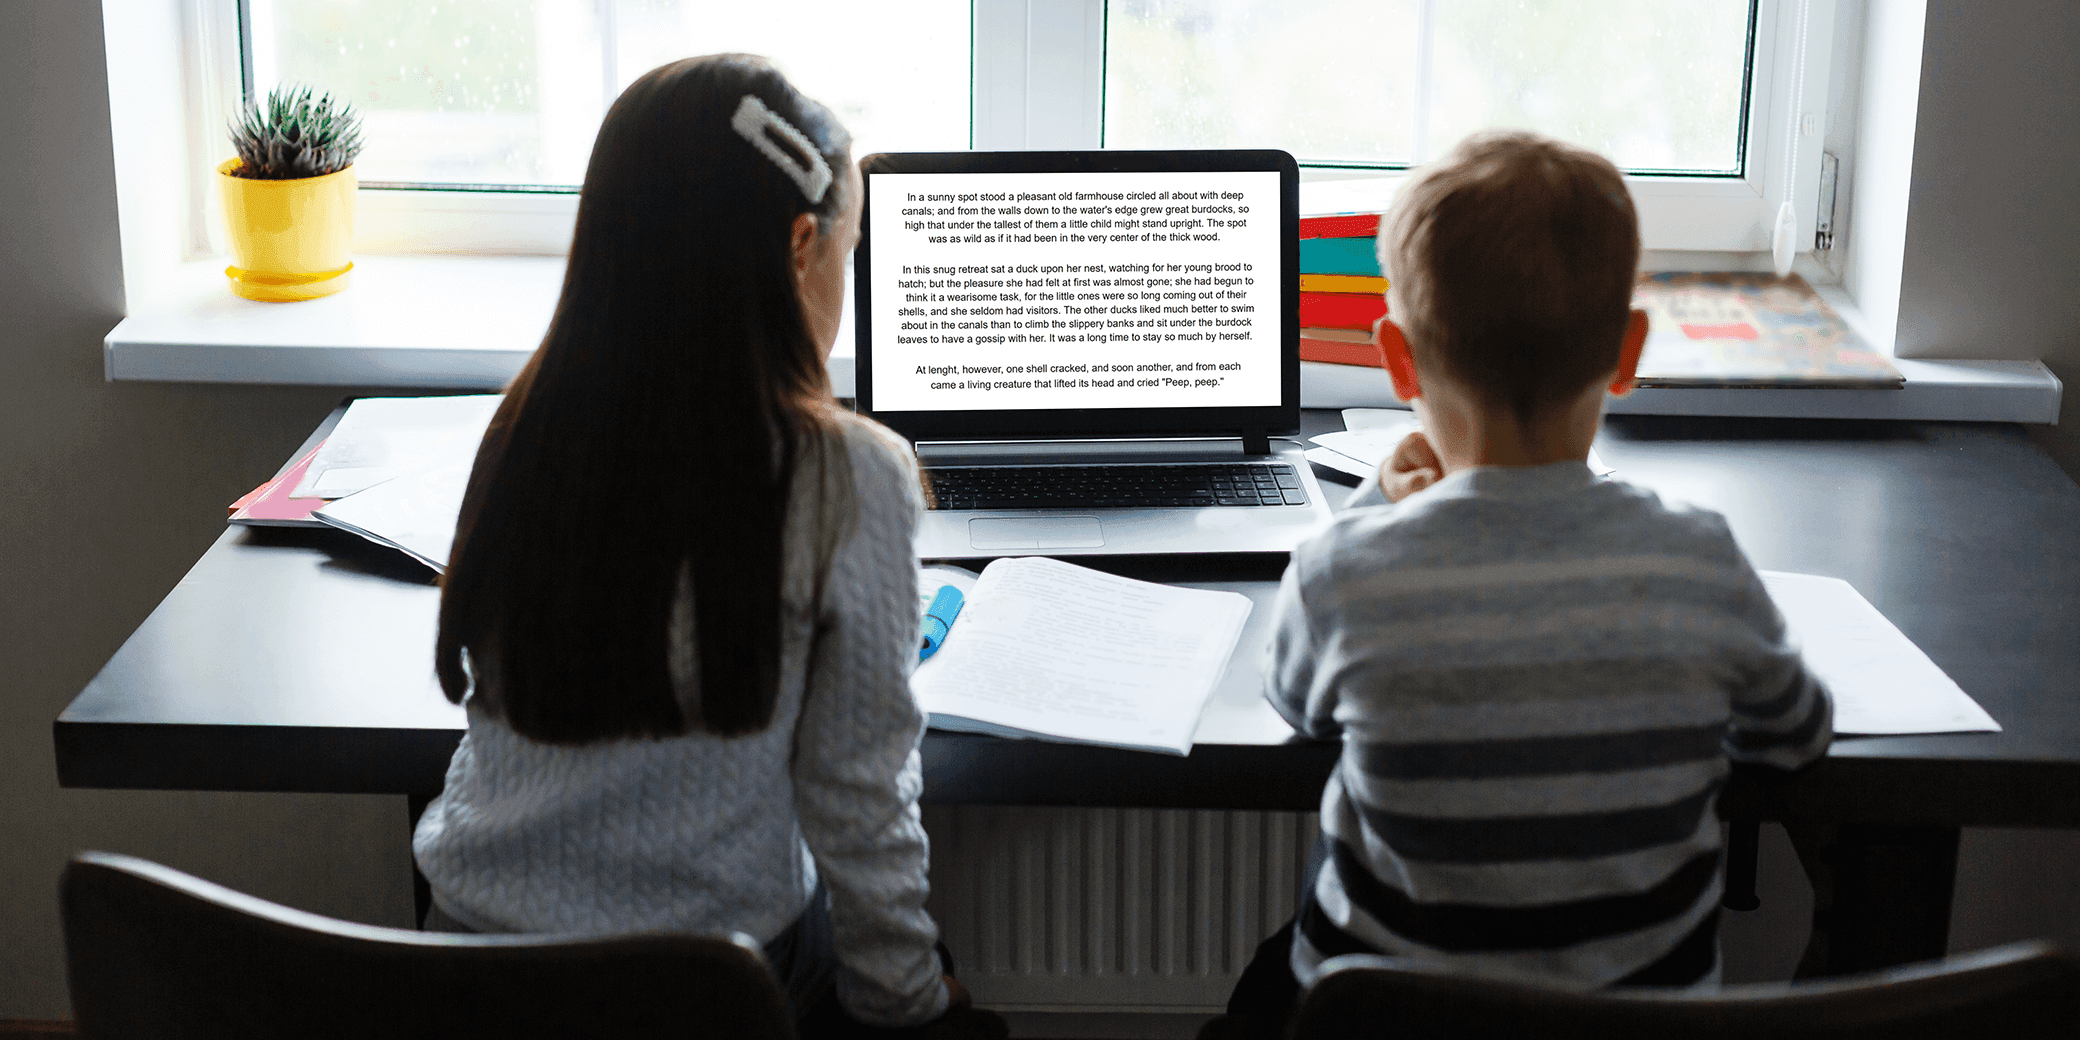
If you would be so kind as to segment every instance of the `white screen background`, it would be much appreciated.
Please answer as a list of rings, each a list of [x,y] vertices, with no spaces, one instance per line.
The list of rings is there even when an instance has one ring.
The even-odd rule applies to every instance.
[[[1281,402],[1280,194],[1278,172],[873,174],[869,219],[873,408],[892,411],[1278,406]]]

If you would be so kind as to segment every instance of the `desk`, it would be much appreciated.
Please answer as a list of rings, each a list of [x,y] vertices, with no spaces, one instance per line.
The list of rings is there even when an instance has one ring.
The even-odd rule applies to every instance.
[[[1838,935],[1867,935],[1868,944],[1834,951],[1839,969],[1942,955],[1960,826],[2080,827],[2080,492],[2015,426],[1622,417],[1608,418],[1597,451],[1624,478],[1721,511],[1757,567],[1832,575],[1849,580],[2006,727],[2000,734],[1839,739],[1825,760],[1790,778],[1738,769],[1720,804],[1729,817],[1843,824],[1844,903],[1837,902]],[[437,591],[418,565],[340,532],[228,529],[53,725],[60,784],[85,787],[407,794],[415,809],[437,792],[464,718],[440,696],[431,669]],[[926,800],[955,803],[1312,810],[1338,747],[1300,741],[1257,694],[1267,621],[1258,609],[1186,757],[932,732],[925,741]],[[1138,577],[1241,591],[1267,606],[1279,565],[1198,559],[1121,561],[1107,566]],[[1307,434],[1341,427],[1335,412],[1307,412]]]

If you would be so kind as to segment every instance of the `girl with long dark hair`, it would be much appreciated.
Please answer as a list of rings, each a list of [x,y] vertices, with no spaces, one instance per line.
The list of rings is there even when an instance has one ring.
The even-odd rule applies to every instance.
[[[840,317],[846,260],[857,241],[862,190],[845,129],[760,58],[720,54],[666,65],[634,82],[607,113],[588,167],[562,296],[543,344],[509,388],[477,454],[444,583],[435,666],[446,696],[467,707],[468,731],[414,836],[414,854],[434,892],[430,927],[561,933],[744,932],[761,941],[799,1016],[832,989],[851,1017],[879,1027],[927,1023],[964,1000],[943,976],[926,895],[926,840],[919,821],[921,714],[907,688],[919,636],[912,534],[922,505],[914,458],[900,438],[834,403],[824,369]]]

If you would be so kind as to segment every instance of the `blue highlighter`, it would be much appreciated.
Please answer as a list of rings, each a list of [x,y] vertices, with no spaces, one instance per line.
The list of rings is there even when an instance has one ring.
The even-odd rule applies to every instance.
[[[920,653],[920,661],[930,658],[942,645],[952,625],[962,609],[964,598],[959,588],[949,584],[940,588],[927,608],[922,619],[922,637]]]

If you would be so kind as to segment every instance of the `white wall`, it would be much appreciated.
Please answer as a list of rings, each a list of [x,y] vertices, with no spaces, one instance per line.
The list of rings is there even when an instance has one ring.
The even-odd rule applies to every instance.
[[[1877,0],[1866,5],[1853,149],[1839,176],[1848,189],[1837,201],[1837,209],[1849,218],[1840,232],[1838,252],[1845,253],[1844,284],[1879,337],[1890,337],[1898,322],[1901,267],[1906,230],[1919,90],[1925,0]],[[1881,350],[1896,346],[1888,342],[1877,344]]]

